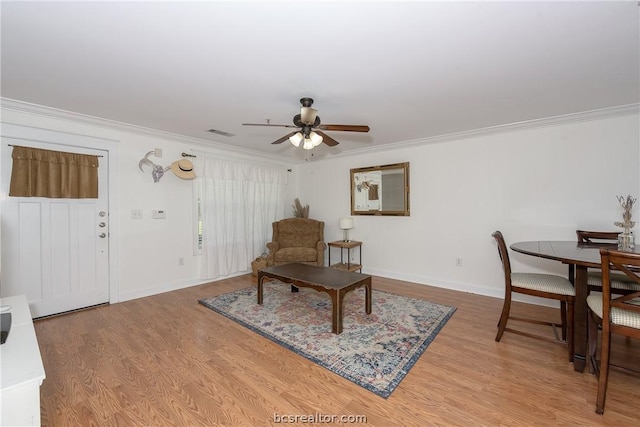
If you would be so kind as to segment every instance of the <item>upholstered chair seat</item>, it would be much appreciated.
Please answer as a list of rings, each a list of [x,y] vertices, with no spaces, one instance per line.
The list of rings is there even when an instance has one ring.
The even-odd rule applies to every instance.
[[[318,253],[317,248],[299,247],[290,247],[288,248],[281,248],[274,253],[274,264],[279,264],[292,262],[317,263],[318,259]]]
[[[563,277],[556,275],[536,273],[511,273],[511,278],[512,286],[527,289],[543,292],[564,295],[575,296],[575,289],[568,280]]]
[[[640,312],[636,312],[622,309],[615,307],[611,307],[610,313],[611,323],[620,326],[625,326],[631,328],[640,329]],[[603,315],[603,300],[602,295],[598,294],[596,295],[589,295],[587,298],[587,304],[590,310],[601,319]],[[640,298],[635,298],[627,302],[627,304],[632,304],[640,307]]]
[[[640,291],[640,285],[627,277],[626,275],[618,273],[611,273],[611,288],[615,290],[625,291],[632,292],[636,292]],[[588,271],[587,282],[588,286],[592,288],[602,288],[602,275],[600,271]]]

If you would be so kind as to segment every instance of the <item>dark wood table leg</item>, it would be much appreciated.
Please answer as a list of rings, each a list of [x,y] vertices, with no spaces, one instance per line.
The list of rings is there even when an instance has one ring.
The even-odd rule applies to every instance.
[[[258,271],[257,286],[257,304],[260,304],[259,305],[263,303],[263,280],[266,276],[260,271]]]
[[[574,325],[574,370],[578,372],[583,372],[586,364],[587,334],[587,306],[586,301],[588,293],[587,276],[587,266],[576,265],[575,270],[575,287],[576,295],[575,302]]]
[[[371,278],[370,278],[364,283],[365,289],[365,308],[366,314],[371,314],[372,310],[372,287]]]
[[[575,265],[573,264],[568,264],[568,280],[573,284],[575,284]]]
[[[371,314],[372,310],[372,292],[371,277],[369,279],[349,288],[339,290],[331,293],[333,317],[332,320],[332,332],[336,334],[342,333],[343,329],[343,302],[345,297],[348,292],[362,285],[365,287],[365,310],[367,314]]]
[[[334,334],[338,334],[342,333],[343,326],[342,323],[342,304],[343,296],[341,290],[333,290],[330,294],[332,301],[332,331]]]

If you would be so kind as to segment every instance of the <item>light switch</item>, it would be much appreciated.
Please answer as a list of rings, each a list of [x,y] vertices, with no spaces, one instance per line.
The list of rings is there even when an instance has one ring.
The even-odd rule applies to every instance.
[[[156,219],[165,219],[166,217],[166,211],[164,210],[153,210],[153,218]]]

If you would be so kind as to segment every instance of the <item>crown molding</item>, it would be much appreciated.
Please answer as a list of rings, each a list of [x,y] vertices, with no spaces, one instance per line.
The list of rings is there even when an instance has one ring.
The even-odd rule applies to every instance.
[[[409,147],[492,135],[524,130],[568,124],[579,122],[599,120],[623,116],[640,114],[640,103],[631,104],[531,120],[512,123],[412,140],[352,150],[339,154],[324,156],[315,160],[319,161],[383,151],[395,150]],[[0,98],[0,105],[3,109],[31,114],[40,116],[92,125],[114,130],[164,138],[187,144],[193,144],[211,149],[217,149],[227,152],[231,151],[237,154],[268,159],[279,162],[298,163],[304,163],[304,160],[288,159],[262,152],[207,140],[172,133],[116,121],[11,99],[7,98]]]
[[[210,149],[221,150],[227,153],[231,152],[237,154],[252,157],[252,158],[259,157],[280,162],[286,161],[292,163],[288,159],[254,150],[232,146],[209,140],[196,138],[126,123],[68,111],[51,107],[44,106],[8,98],[0,97],[0,106],[3,110],[21,112],[48,118],[73,122],[96,126],[116,131],[122,131],[147,136],[153,136],[187,144],[191,144]]]
[[[568,114],[501,125],[494,126],[471,130],[400,142],[353,150],[333,156],[334,157],[343,157],[404,148],[429,144],[493,135],[525,130],[570,124],[573,123],[600,120],[624,116],[635,115],[640,114],[640,103],[631,104],[588,111]]]

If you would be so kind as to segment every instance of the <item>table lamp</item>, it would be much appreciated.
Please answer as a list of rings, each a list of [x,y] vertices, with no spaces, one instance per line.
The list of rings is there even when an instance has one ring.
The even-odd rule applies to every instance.
[[[339,221],[339,226],[343,231],[343,241],[345,242],[349,242],[349,229],[351,229],[354,227],[354,223],[353,218],[349,217],[344,217],[346,218],[341,218]]]

